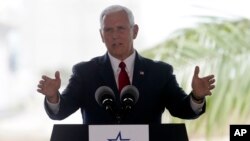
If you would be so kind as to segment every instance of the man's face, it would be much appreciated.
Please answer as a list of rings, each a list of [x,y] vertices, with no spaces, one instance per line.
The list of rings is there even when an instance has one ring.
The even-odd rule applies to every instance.
[[[122,11],[118,11],[118,12],[109,13],[103,17],[103,22],[102,27],[100,30],[102,40],[105,44],[109,53],[116,58],[122,60],[126,59],[127,57],[133,53],[133,39],[135,39],[138,31],[138,27],[137,25],[131,26],[127,15],[126,12]]]

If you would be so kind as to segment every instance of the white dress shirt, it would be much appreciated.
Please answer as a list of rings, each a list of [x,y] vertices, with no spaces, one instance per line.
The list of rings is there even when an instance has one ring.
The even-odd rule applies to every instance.
[[[135,50],[131,55],[124,60],[122,60],[126,65],[126,68],[125,69],[129,77],[130,83],[131,84],[132,84],[133,74],[134,66],[136,52],[135,54]],[[108,53],[110,60],[111,64],[114,74],[117,86],[118,88],[118,77],[121,70],[119,67],[119,65],[121,61],[121,60],[119,60],[111,55],[112,54]]]

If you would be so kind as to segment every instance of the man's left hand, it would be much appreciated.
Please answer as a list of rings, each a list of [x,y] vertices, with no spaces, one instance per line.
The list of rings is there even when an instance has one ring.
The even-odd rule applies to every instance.
[[[195,69],[192,82],[193,96],[197,99],[203,99],[208,95],[212,95],[211,90],[215,88],[215,84],[214,86],[215,80],[214,75],[210,75],[203,77],[200,78],[199,75],[199,71],[200,71],[198,66],[196,66]]]

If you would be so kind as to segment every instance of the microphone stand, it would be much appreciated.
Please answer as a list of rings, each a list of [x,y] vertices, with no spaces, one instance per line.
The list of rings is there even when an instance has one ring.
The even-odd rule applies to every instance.
[[[121,118],[122,119],[120,115],[118,114],[116,114],[117,125],[118,124],[122,123],[121,122]]]

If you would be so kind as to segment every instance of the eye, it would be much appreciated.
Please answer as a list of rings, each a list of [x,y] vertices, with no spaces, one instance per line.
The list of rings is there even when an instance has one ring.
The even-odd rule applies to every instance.
[[[102,31],[109,33],[110,33],[114,30],[111,28],[104,28],[104,30]]]
[[[117,28],[119,32],[124,32],[126,29],[126,27],[122,26],[120,26]]]
[[[122,26],[121,26],[117,28],[120,29],[122,30],[126,28]]]

